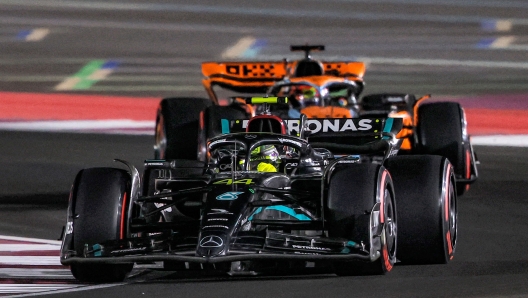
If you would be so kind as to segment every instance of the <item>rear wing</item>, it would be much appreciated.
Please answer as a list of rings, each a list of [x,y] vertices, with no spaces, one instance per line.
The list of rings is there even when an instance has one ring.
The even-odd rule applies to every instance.
[[[342,136],[357,136],[359,137],[368,136],[380,138],[389,135],[396,135],[402,128],[402,118],[311,118],[306,120],[305,126],[308,132],[307,137],[309,138],[326,139],[330,140]],[[222,134],[230,133],[245,132],[249,121],[248,119],[239,119],[235,120],[221,119]],[[300,135],[301,119],[283,119],[286,125],[288,135]]]
[[[266,93],[268,89],[276,82],[281,80],[287,76],[287,68],[284,62],[204,62],[202,65],[202,73],[205,77],[202,82],[211,99],[217,103],[218,99],[213,89],[214,86],[219,86],[226,89],[241,93]]]
[[[226,89],[241,93],[266,93],[269,87],[273,86],[274,83],[282,80],[288,77],[292,77],[298,64],[301,61],[293,61],[289,62],[285,60],[284,61],[252,62],[206,62],[202,63],[202,73],[205,77],[202,82],[212,101],[218,102],[217,97],[213,89],[214,86],[219,86]],[[361,81],[365,71],[365,64],[362,62],[330,62],[320,61],[323,68],[323,75],[343,77],[355,80]]]
[[[391,142],[402,128],[403,123],[401,118],[313,118],[309,119],[304,119],[306,130],[301,132],[301,119],[283,119],[287,128],[287,134],[296,136],[303,135],[312,146],[316,148],[325,148],[338,153],[357,153],[357,154],[381,152],[386,155],[390,152],[388,149],[392,148]],[[222,119],[222,133],[245,132],[248,124],[249,120],[245,119],[233,120]]]

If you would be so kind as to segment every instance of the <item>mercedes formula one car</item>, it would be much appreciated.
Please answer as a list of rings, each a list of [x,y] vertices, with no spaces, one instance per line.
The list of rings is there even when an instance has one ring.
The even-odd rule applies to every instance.
[[[269,104],[287,104],[287,98],[247,98],[247,104],[263,103],[263,112],[250,119],[219,119],[220,134],[207,140],[203,162],[196,159],[166,159],[146,160],[143,175],[129,162],[118,160],[125,168],[90,168],[81,170],[75,178],[70,195],[67,220],[61,250],[61,263],[70,266],[73,276],[80,281],[97,282],[123,281],[136,263],[162,262],[166,270],[187,270],[191,268],[212,268],[232,274],[253,274],[287,266],[322,266],[333,269],[338,275],[384,274],[392,270],[397,261],[408,264],[436,264],[449,262],[454,256],[457,239],[457,199],[454,168],[447,158],[439,155],[397,155],[404,141],[397,136],[403,128],[402,118],[315,118],[283,119],[270,113]]]
[[[324,46],[319,45],[315,46],[291,46],[291,51],[305,51],[305,58],[294,61],[248,62],[206,62],[202,63],[203,83],[209,98],[167,98],[162,100],[159,106],[156,123],[155,138],[155,158],[205,160],[205,145],[208,140],[223,133],[217,124],[220,119],[248,119],[259,113],[258,106],[249,105],[237,97],[222,97],[226,90],[237,92],[237,96],[254,93],[289,97],[289,104],[273,105],[270,112],[282,118],[299,118],[302,113],[309,118],[346,118],[395,117],[403,119],[403,128],[399,133],[398,138],[403,139],[399,154],[428,154],[446,156],[454,166],[457,194],[461,196],[478,177],[476,156],[471,145],[464,111],[458,102],[435,102],[427,103],[428,95],[418,98],[411,94],[389,93],[360,96],[364,85],[365,64],[361,62],[325,61],[316,60],[311,57],[310,52],[324,50]]]

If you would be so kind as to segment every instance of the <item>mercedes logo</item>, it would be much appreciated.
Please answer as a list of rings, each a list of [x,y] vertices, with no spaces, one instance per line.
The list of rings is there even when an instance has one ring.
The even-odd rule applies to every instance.
[[[212,235],[210,236],[206,236],[201,239],[200,243],[200,247],[220,247],[223,245],[223,241],[221,237]]]

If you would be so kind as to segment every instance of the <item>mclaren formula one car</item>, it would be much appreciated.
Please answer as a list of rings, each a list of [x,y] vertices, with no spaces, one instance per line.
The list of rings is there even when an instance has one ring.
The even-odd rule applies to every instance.
[[[162,262],[166,270],[185,270],[196,267],[223,270],[231,275],[253,274],[287,266],[322,266],[333,269],[339,275],[385,274],[399,261],[408,264],[436,264],[449,262],[454,256],[457,239],[457,209],[454,168],[447,158],[437,155],[398,155],[403,140],[396,137],[404,126],[401,118],[301,118],[285,120],[271,114],[266,106],[263,113],[249,119],[220,119],[221,134],[207,141],[204,162],[193,159],[169,159],[147,160],[142,176],[131,163],[119,160],[123,168],[87,168],[78,173],[72,186],[61,252],[61,264],[69,265],[76,280],[92,282],[111,282],[123,280],[136,263]],[[248,104],[263,103],[287,103],[286,98],[249,98]]]
[[[307,46],[291,46],[291,51],[305,51],[304,59],[293,61],[251,62],[206,62],[202,63],[203,84],[210,98],[167,98],[162,100],[158,110],[155,135],[155,158],[180,159],[194,159],[205,161],[205,145],[208,140],[222,133],[217,124],[220,119],[248,119],[261,112],[258,106],[249,105],[236,96],[223,98],[219,94],[226,89],[240,94],[257,93],[273,96],[284,96],[289,98],[288,104],[273,105],[270,112],[282,118],[299,118],[302,113],[309,118],[350,118],[395,117],[403,119],[403,128],[397,137],[403,140],[399,154],[428,154],[446,156],[454,166],[457,193],[461,196],[478,177],[476,156],[470,143],[464,111],[458,102],[435,102],[427,103],[428,95],[418,98],[411,94],[388,93],[367,95],[360,97],[364,84],[365,64],[361,62],[325,61],[314,60],[311,56],[311,51],[324,51],[324,46]]]

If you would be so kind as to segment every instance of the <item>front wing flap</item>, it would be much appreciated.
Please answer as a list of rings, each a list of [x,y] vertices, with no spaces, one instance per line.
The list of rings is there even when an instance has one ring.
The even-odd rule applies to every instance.
[[[364,244],[344,239],[333,239],[321,237],[298,236],[276,231],[267,230],[262,236],[245,234],[239,235],[231,238],[228,252],[213,256],[196,256],[198,238],[190,238],[177,240],[168,238],[161,240],[157,237],[129,239],[125,241],[97,244],[85,247],[83,256],[77,256],[72,253],[67,253],[62,256],[61,262],[64,266],[76,263],[118,263],[168,261],[176,261],[202,263],[210,263],[273,259],[274,260],[354,260],[372,261],[369,253]]]

